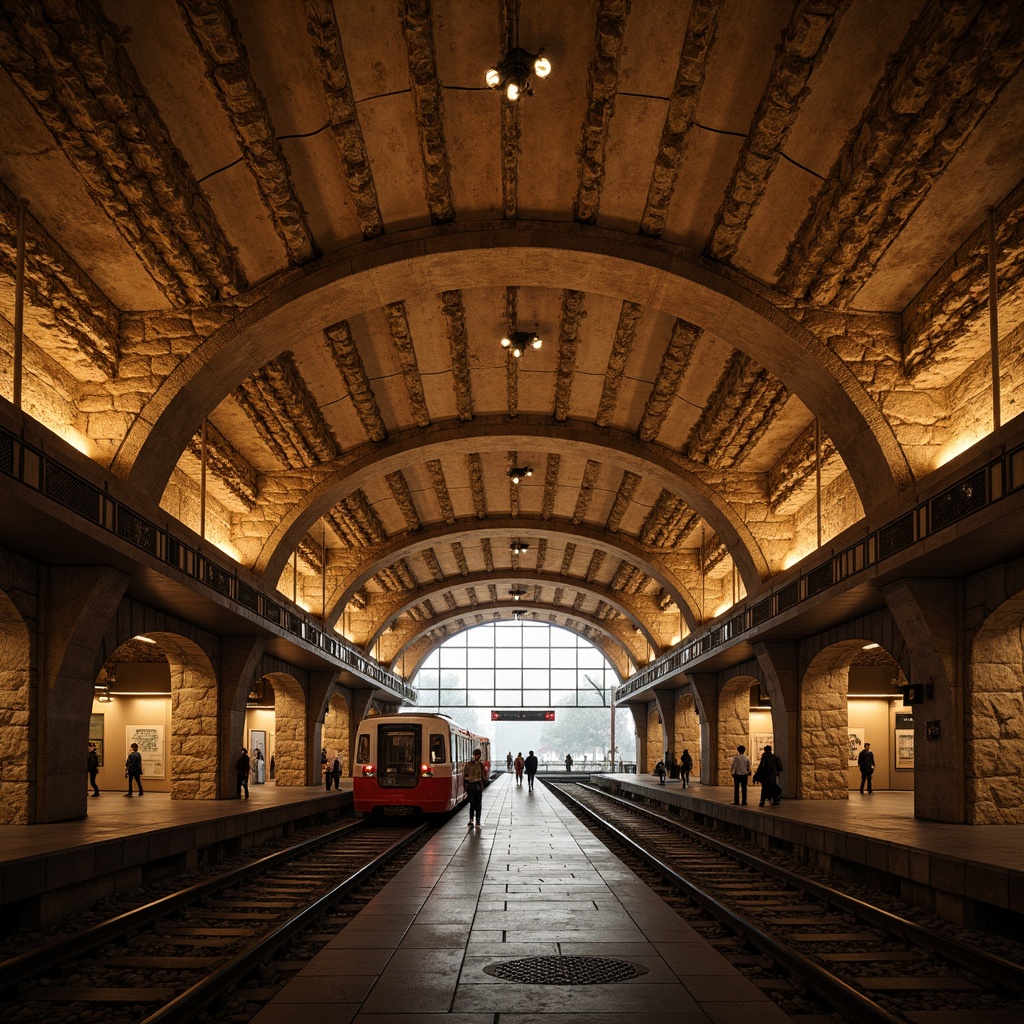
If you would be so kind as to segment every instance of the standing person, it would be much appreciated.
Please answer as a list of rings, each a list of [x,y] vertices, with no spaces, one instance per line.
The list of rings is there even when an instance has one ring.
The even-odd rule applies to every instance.
[[[334,790],[340,790],[340,780],[342,772],[342,766],[340,758],[336,756],[333,761],[331,773],[333,781]]]
[[[514,761],[514,767],[517,785],[521,787],[522,783],[525,762],[520,750],[517,755]]]
[[[684,789],[687,788],[693,766],[693,760],[687,748],[684,748],[680,761],[680,773]]]
[[[766,801],[772,806],[778,806],[781,799],[781,787],[778,786],[777,779],[783,768],[781,759],[774,754],[771,745],[767,744],[763,749],[755,778],[761,785],[761,795],[759,806],[765,806]]]
[[[125,763],[125,776],[128,781],[128,791],[125,795],[130,798],[133,794],[133,782],[137,784],[140,797],[144,794],[142,783],[142,777],[143,771],[141,754],[139,752],[137,743],[133,742],[130,746],[130,751]]]
[[[506,768],[508,773],[512,773],[514,764],[513,756],[509,750],[506,759]]]
[[[528,782],[528,790],[532,792],[534,787],[534,779],[538,769],[538,760],[533,750],[530,750],[524,764]]]
[[[480,748],[476,748],[473,752],[472,760],[467,763],[464,770],[464,787],[469,799],[469,829],[474,828],[474,816],[476,829],[481,829],[482,794],[485,781],[485,769],[481,760],[482,752]]]
[[[565,757],[565,769],[567,772],[571,772],[573,764],[573,759],[570,753],[567,753]]]
[[[669,778],[674,779],[678,778],[679,772],[678,765],[676,761],[674,752],[669,751],[666,757],[666,766]]]
[[[236,797],[240,799],[244,787],[246,800],[249,798],[249,790],[248,786],[251,764],[247,749],[243,747],[241,754],[237,761],[235,766],[236,774]]]
[[[659,760],[654,769],[654,773],[659,779],[659,783],[663,785],[665,784],[666,768],[664,760]]]
[[[870,749],[870,743],[865,742],[863,748],[859,754],[857,763],[861,774],[860,792],[863,796],[866,783],[868,795],[873,795],[872,778],[875,767],[875,761],[873,753]]]
[[[742,744],[737,746],[737,753],[732,760],[731,771],[734,783],[734,804],[747,805],[747,798],[748,778],[751,772],[750,758],[745,753],[746,748]]]
[[[93,790],[92,796],[97,797],[101,794],[97,784],[97,777],[99,766],[99,761],[95,743],[89,742],[88,747],[87,764],[87,768],[90,784]]]

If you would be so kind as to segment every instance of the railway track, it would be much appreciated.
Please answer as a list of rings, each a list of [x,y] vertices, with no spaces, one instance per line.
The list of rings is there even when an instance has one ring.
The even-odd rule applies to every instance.
[[[664,878],[667,884],[805,986],[844,1020],[877,1024],[921,1024],[939,1010],[943,1024],[1018,1024],[1024,1017],[1024,966],[961,941],[944,930],[930,929],[687,827],[682,823],[585,785],[547,784],[586,821],[614,839]]]
[[[194,1020],[200,1009],[225,993],[420,838],[431,828],[425,824],[402,829],[358,820],[88,928],[76,934],[63,935],[0,963],[0,1015],[9,1024],[78,1019],[105,1024],[166,1024]]]

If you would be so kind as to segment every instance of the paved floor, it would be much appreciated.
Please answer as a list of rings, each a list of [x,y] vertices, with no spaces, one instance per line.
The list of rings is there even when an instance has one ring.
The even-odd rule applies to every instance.
[[[323,787],[282,787],[252,784],[249,799],[208,801],[192,800],[171,800],[169,793],[147,792],[143,798],[126,799],[122,792],[103,792],[100,798],[88,798],[88,817],[60,823],[31,825],[0,825],[0,862],[72,849],[87,843],[100,843],[125,836],[224,818],[278,805],[304,802],[327,795]],[[352,779],[341,779],[341,794],[351,794]]]
[[[538,1024],[650,1024],[654,1020],[682,1024],[782,1024],[791,1020],[690,928],[538,784],[532,793],[503,775],[485,792],[483,829],[467,831],[465,810],[459,812],[353,921],[346,927],[253,1020],[253,1024],[293,1024],[298,1020],[328,1020],[335,1024]],[[613,984],[577,985],[528,984],[501,980],[484,971],[487,966],[525,958],[573,956],[620,960],[647,969],[641,976]]]

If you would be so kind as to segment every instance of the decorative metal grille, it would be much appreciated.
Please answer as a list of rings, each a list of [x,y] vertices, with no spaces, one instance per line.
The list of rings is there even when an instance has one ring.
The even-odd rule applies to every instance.
[[[914,543],[914,530],[913,513],[908,513],[878,530],[878,556],[879,560],[886,558]]]
[[[483,970],[491,976],[522,984],[559,985],[579,985],[610,984],[630,979],[648,973],[647,967],[625,961],[606,958],[582,956],[551,956],[530,958],[488,965]]]
[[[13,474],[14,468],[14,456],[13,458],[14,446],[13,439],[5,433],[0,433],[0,471],[9,474]]]
[[[751,608],[750,611],[751,624],[756,626],[767,620],[772,615],[770,601],[766,599]]]
[[[798,603],[799,599],[799,586],[798,582],[794,581],[778,592],[777,599],[777,608],[779,612],[784,611]]]
[[[240,582],[239,584],[237,597],[238,603],[251,610],[258,611],[259,607],[258,601],[259,595],[254,589],[246,584]]]
[[[811,571],[807,576],[807,595],[811,596],[819,593],[831,586],[833,582],[833,568],[831,560]]]
[[[230,578],[229,574],[213,563],[206,562],[206,583],[221,594],[228,595],[230,590]]]
[[[985,506],[987,501],[986,475],[984,470],[980,470],[974,475],[934,498],[930,504],[931,526],[933,530],[939,530],[944,528]]]
[[[154,526],[119,504],[117,511],[117,534],[135,546],[155,554],[157,547],[157,531]]]
[[[276,624],[280,624],[282,620],[282,608],[274,602],[267,600],[264,604],[264,609],[263,613],[265,618]]]
[[[94,487],[79,479],[52,461],[45,459],[45,494],[94,523],[100,523],[100,492]]]
[[[287,615],[286,628],[292,633],[298,636],[302,636],[303,624],[302,620],[296,616],[288,612]]]

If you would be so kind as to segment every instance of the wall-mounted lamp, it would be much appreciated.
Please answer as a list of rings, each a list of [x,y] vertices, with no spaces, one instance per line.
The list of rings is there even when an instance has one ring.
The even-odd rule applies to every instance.
[[[546,78],[551,72],[551,62],[540,54],[533,54],[517,46],[508,51],[496,66],[489,69],[485,75],[486,84],[493,89],[502,89],[508,102],[516,102],[522,94],[533,95],[530,79],[531,75],[535,75],[540,79]]]
[[[525,613],[517,610],[513,612],[513,617],[515,621],[522,621]]]
[[[509,589],[509,593],[514,601],[520,601],[527,593],[527,589],[517,586]]]
[[[97,702],[104,703],[112,702],[112,699],[109,685],[94,685],[94,696]]]
[[[539,349],[542,345],[542,340],[536,332],[515,331],[501,339],[501,346],[511,350],[514,357],[518,359],[530,348]]]
[[[507,475],[513,484],[518,485],[522,479],[532,476],[533,472],[532,467],[513,467],[508,470]]]

